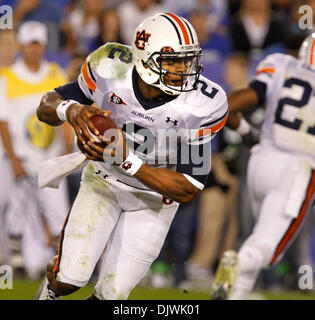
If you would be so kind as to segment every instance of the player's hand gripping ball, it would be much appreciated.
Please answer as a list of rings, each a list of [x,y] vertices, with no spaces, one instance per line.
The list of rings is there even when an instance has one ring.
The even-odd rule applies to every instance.
[[[93,137],[96,143],[101,146],[106,147],[106,143],[104,143],[104,141],[113,142],[115,138],[112,134],[114,131],[108,129],[116,129],[118,128],[116,124],[111,118],[110,116],[104,117],[96,115],[92,116],[90,119],[96,128],[103,137],[103,141],[100,141],[97,137],[92,134],[91,134]]]
[[[119,149],[119,150],[125,146],[124,139],[121,129],[118,128],[116,124],[110,116],[105,117],[97,115],[92,115],[89,119],[93,124],[99,132],[99,134],[103,136],[103,138],[101,141],[99,138],[89,131],[89,132],[93,139],[96,146],[103,149],[103,157],[102,161],[114,163],[122,162],[124,157],[119,155],[116,150]],[[77,144],[80,150],[86,155],[86,151],[81,143],[77,140]],[[124,154],[127,152],[118,152]],[[116,156],[117,159],[113,160]],[[119,144],[120,148],[117,148]]]
[[[103,136],[103,141],[102,141],[96,136],[88,130],[89,134],[91,135],[95,142],[95,144],[101,147],[106,147],[106,143],[104,141],[107,140],[113,141],[114,137],[108,137],[108,133],[106,134],[107,130],[110,129],[117,129],[117,125],[115,123],[110,117],[110,116],[105,117],[97,115],[92,115],[89,119],[93,124],[98,131],[99,131],[99,134]],[[79,140],[77,140],[77,144],[80,150],[81,150],[84,154],[85,150],[82,144]],[[88,141],[86,138],[86,142]],[[111,138],[109,139],[106,138]]]

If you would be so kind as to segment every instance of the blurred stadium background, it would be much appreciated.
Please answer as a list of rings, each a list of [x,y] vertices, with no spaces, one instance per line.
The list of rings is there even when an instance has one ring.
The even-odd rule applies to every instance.
[[[194,25],[203,49],[202,62],[205,68],[204,75],[222,86],[227,92],[244,86],[250,79],[258,62],[268,54],[278,52],[296,55],[301,42],[313,29],[300,29],[299,22],[301,15],[299,8],[303,5],[310,6],[315,28],[315,0],[132,0],[1,0],[0,5],[8,5],[13,8],[14,30],[0,30],[0,71],[9,67],[23,56],[15,37],[17,29],[26,21],[39,21],[47,27],[48,39],[44,59],[58,65],[68,81],[76,79],[86,56],[107,41],[114,41],[130,45],[133,30],[143,18],[157,12],[168,11],[183,15]],[[240,137],[226,128],[213,142],[212,171],[204,191],[197,200],[186,206],[182,206],[177,214],[160,255],[139,287],[132,292],[130,299],[196,299],[204,300],[209,299],[209,289],[221,253],[228,249],[238,249],[243,240],[250,234],[253,220],[246,189],[246,168],[249,150],[240,143]],[[43,275],[48,258],[56,251],[56,240],[45,223],[36,225],[43,238],[32,238],[36,243],[36,248],[29,244],[28,253],[20,250],[26,238],[21,234],[17,237],[12,236],[6,223],[9,195],[4,192],[13,176],[7,177],[6,172],[15,173],[2,145],[0,145],[1,196],[0,201],[0,265],[9,265],[14,269],[12,290],[0,288],[0,300],[17,299],[32,299]],[[315,229],[314,218],[310,217],[301,234],[277,266],[262,273],[256,285],[254,299],[314,299],[313,290],[300,290],[298,284],[300,278],[299,267],[305,265],[313,267],[315,259]],[[68,206],[72,204],[78,189],[80,176],[79,172],[67,178]],[[259,129],[264,113],[263,107],[258,107],[246,115],[247,120]],[[92,292],[91,284],[65,299],[82,299]],[[72,152],[75,148],[71,134],[67,141],[65,152]],[[37,232],[30,226],[32,235]],[[30,217],[26,223],[32,223]]]

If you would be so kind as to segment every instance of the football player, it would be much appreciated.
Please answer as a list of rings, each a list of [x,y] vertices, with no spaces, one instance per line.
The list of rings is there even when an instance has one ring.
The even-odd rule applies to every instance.
[[[89,160],[83,172],[80,190],[61,233],[59,254],[47,267],[47,277],[38,291],[37,299],[53,299],[73,292],[87,284],[98,261],[106,246],[98,281],[91,299],[127,299],[130,292],[144,276],[159,253],[179,204],[192,201],[202,190],[210,169],[210,143],[212,135],[222,128],[227,120],[228,110],[226,95],[219,85],[201,76],[202,67],[200,63],[201,50],[195,30],[187,20],[172,13],[161,13],[145,19],[136,29],[131,47],[116,43],[106,43],[87,57],[78,80],[49,92],[43,98],[37,112],[39,119],[53,126],[59,125],[67,120],[73,127],[84,154]],[[90,132],[99,137],[99,133],[89,119],[93,114],[105,117],[109,115],[124,132],[114,146],[127,144],[129,148],[117,148],[111,153],[122,160],[114,163],[103,162],[108,149],[95,144]],[[165,143],[165,135],[175,138],[176,144]],[[202,153],[201,162],[195,159],[199,149]],[[182,150],[190,149],[190,157]]]
[[[251,149],[251,155],[248,166],[247,182],[253,213],[257,220],[252,233],[242,245],[237,255],[230,251],[223,254],[213,288],[212,298],[219,299],[245,299],[253,288],[260,271],[264,267],[273,266],[281,259],[285,251],[292,243],[301,229],[314,203],[315,177],[315,108],[314,104],[315,80],[315,32],[305,39],[300,49],[299,59],[289,55],[279,54],[273,54],[268,56],[258,65],[255,77],[249,87],[230,94],[228,98],[231,113],[228,122],[230,127],[235,128],[242,134],[247,136],[250,132],[250,126],[237,112],[259,104],[264,104],[266,108],[265,118],[260,135],[260,142]],[[236,275],[235,288],[231,287],[235,274]]]

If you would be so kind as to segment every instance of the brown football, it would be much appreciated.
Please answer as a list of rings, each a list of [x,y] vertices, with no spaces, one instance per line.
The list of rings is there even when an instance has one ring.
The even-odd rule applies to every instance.
[[[114,129],[118,128],[116,124],[113,120],[113,119],[108,116],[107,117],[97,116],[99,115],[95,115],[90,117],[90,119],[98,131],[99,131],[100,135],[103,135],[106,140],[111,140],[112,142],[115,140],[115,136],[111,134],[109,137],[109,133],[105,134],[108,129]],[[92,137],[96,140],[95,144],[103,147],[107,146],[104,143],[99,141],[98,137],[91,133]],[[82,152],[85,152],[85,149],[84,149],[82,144],[81,144],[78,139],[77,144],[79,148]]]
[[[90,120],[99,131],[101,135],[104,135],[105,131],[109,129],[116,128],[118,128],[117,127],[116,123],[112,120],[110,116],[104,117],[96,115],[90,117]]]

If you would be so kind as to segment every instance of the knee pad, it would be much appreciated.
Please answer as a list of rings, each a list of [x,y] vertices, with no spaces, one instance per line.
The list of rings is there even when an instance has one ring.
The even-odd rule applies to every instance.
[[[97,283],[95,290],[95,295],[98,299],[103,300],[127,300],[128,297],[131,290],[131,288],[129,291],[125,290],[122,286],[119,285],[119,282],[115,281],[112,277],[112,279],[107,279],[111,276],[114,277],[114,275],[109,275],[108,277],[104,279],[101,283]]]
[[[259,270],[268,265],[272,257],[273,252],[272,248],[268,243],[261,241],[254,241],[251,239],[245,242],[241,248],[238,254],[238,268],[240,273],[245,272],[251,272],[257,270]]]

